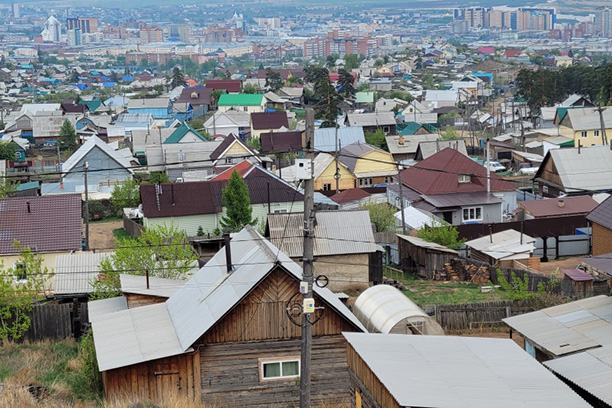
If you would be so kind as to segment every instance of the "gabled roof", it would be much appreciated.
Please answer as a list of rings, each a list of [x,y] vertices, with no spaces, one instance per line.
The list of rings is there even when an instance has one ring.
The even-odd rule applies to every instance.
[[[460,192],[467,192],[486,191],[487,179],[487,170],[473,160],[454,149],[446,148],[402,172],[401,178],[404,185],[422,194],[438,194]],[[512,183],[504,180],[495,174],[490,173],[491,191],[511,191],[516,190],[516,186]],[[458,175],[471,175],[471,183],[459,183]]]
[[[574,131],[593,130],[601,129],[601,123],[600,116],[596,108],[577,108],[573,109],[568,109],[564,118],[562,119],[561,124],[571,127]],[[608,107],[605,107],[602,112],[602,116],[606,129],[612,128],[612,108]]]
[[[348,189],[340,192],[330,197],[335,203],[342,204],[349,202],[366,198],[371,196],[371,194],[360,188],[354,188],[352,189]]]
[[[581,148],[580,151],[576,148],[550,149],[544,159],[535,176],[536,181],[541,178],[550,161],[552,161],[561,181],[561,183],[565,192],[574,192],[603,191],[612,189],[612,151],[605,146],[599,147]]]
[[[169,107],[170,102],[169,98],[165,97],[157,97],[155,98],[131,99],[129,99],[128,104],[128,110],[137,109],[165,109]]]
[[[327,128],[321,128],[315,129],[314,136],[314,150],[320,152],[331,152],[336,150],[336,133],[337,131],[338,145],[338,149],[340,149],[344,146],[358,142],[362,143],[366,143],[363,128],[359,126],[352,126],[348,127],[338,127],[337,129],[333,127]]]
[[[395,119],[393,112],[380,112],[376,113],[351,113],[347,114],[347,122],[352,126],[360,126],[364,127],[369,126],[393,126],[396,124]]]
[[[239,128],[242,127],[246,128],[250,126],[250,113],[239,110],[229,110],[224,112],[218,110],[204,123],[204,127],[211,128],[218,127],[219,129],[224,126],[233,125]]]
[[[93,149],[98,148],[119,165],[129,172],[133,172],[130,161],[122,155],[117,152],[95,135],[93,135],[88,138],[86,142],[65,161],[62,165],[62,172],[67,173],[73,170],[75,166],[93,150]],[[91,167],[92,171],[95,168]]]
[[[264,95],[260,94],[224,94],[219,97],[218,106],[257,106],[262,105],[263,101]]]
[[[536,239],[511,229],[503,231],[499,232],[493,234],[465,242],[466,246],[484,253],[495,259],[502,259],[507,260],[514,259],[518,256],[533,253]]]
[[[57,195],[18,197],[0,199],[0,254],[6,255],[19,253],[14,246],[14,240],[19,241],[22,246],[30,247],[32,251],[39,253],[81,251],[82,220],[81,215],[82,209],[81,194],[63,194]]]
[[[263,133],[260,135],[261,149],[262,153],[277,152],[303,151],[303,131],[290,131],[288,132],[275,132]]]
[[[395,135],[389,135],[385,137],[390,154],[405,154],[414,153],[418,150],[419,144],[428,141],[436,141],[440,139],[440,135],[433,133],[426,134],[422,134],[405,136]],[[403,144],[399,143],[403,140]]]
[[[225,90],[230,93],[237,93],[241,92],[242,88],[242,80],[226,80],[214,79],[206,81],[205,88],[212,89],[212,90],[219,89]]]
[[[419,157],[422,160],[428,158],[433,155],[446,148],[450,148],[454,149],[458,151],[468,157],[468,154],[465,145],[465,141],[461,139],[457,140],[447,140],[425,141],[419,142],[417,150],[415,154],[415,157],[418,161]]]
[[[237,171],[242,178],[250,170],[253,165],[247,160],[244,160],[239,163],[233,166],[219,174],[215,176],[211,179],[212,181],[229,180],[233,172],[233,171]]]
[[[520,202],[519,206],[524,208],[531,215],[535,217],[544,217],[586,214],[594,210],[599,205],[591,196],[577,196],[575,197],[567,197],[560,199],[551,198],[547,199]]]
[[[358,254],[376,252],[376,247],[369,212],[365,210],[345,211],[337,210],[335,211],[317,211],[316,215],[314,251],[314,256]],[[301,257],[303,253],[303,235],[304,217],[303,213],[278,213],[268,215],[268,222],[271,242],[279,247],[281,251],[291,257]]]
[[[249,226],[233,237],[230,244],[233,257],[233,271],[227,272],[225,249],[220,250],[214,257],[164,303],[139,307],[100,315],[94,314],[91,318],[98,361],[100,372],[152,360],[184,353],[200,338],[225,316],[272,272],[280,268],[291,276],[296,282],[302,279],[302,270],[298,265]],[[358,330],[366,332],[365,328],[337,297],[328,289],[313,285],[313,291],[326,307],[331,308]],[[93,302],[96,310],[97,304],[106,300]]]
[[[357,162],[361,157],[368,153],[375,151],[381,152],[386,154],[390,154],[381,149],[366,143],[354,143],[347,146],[342,147],[339,159],[349,170],[352,174],[354,172]]]
[[[175,129],[173,133],[162,143],[167,144],[178,143],[188,134],[192,134],[202,141],[207,142],[208,140],[194,129],[190,125],[185,122],[183,122],[179,127]]]
[[[596,223],[608,229],[612,230],[612,195],[604,201],[591,211],[586,217],[586,219],[593,223]]]
[[[54,289],[54,295],[63,295],[86,294],[92,293],[94,289],[92,283],[96,281],[100,270],[99,266],[100,262],[111,255],[111,253],[96,252],[98,253],[74,253],[63,255],[59,255],[55,257],[54,278],[55,282]]]
[[[180,95],[175,102],[180,103],[190,103],[192,106],[209,105],[211,102],[210,96],[211,98],[212,89],[208,88],[197,87],[193,88],[189,87],[185,87],[182,91]]]
[[[432,125],[427,123],[407,122],[404,127],[399,133],[399,135],[414,135],[418,130],[423,129],[429,133],[436,133],[436,128]]]
[[[239,138],[232,134],[231,134],[226,137],[216,149],[210,154],[210,159],[214,161],[218,160],[234,143],[238,143],[248,151],[254,154],[250,148],[243,142]]]
[[[257,112],[251,113],[251,128],[254,130],[280,129],[281,127],[289,128],[287,113],[284,111],[276,111],[272,112]]]
[[[355,103],[374,103],[374,92],[356,92],[355,97]]]

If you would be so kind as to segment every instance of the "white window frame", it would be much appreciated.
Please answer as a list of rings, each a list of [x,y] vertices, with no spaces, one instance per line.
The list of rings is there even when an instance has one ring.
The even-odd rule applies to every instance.
[[[482,206],[477,206],[473,207],[466,207],[462,208],[462,221],[464,222],[481,221],[483,220],[483,215],[484,211]],[[468,212],[468,218],[465,217],[465,213],[466,209]],[[477,217],[477,211],[480,210],[480,217]]]
[[[600,135],[600,130],[594,130],[593,132],[593,136],[595,137],[599,137]]]
[[[264,382],[271,381],[294,379],[298,378],[301,371],[301,362],[300,356],[289,356],[285,357],[273,358],[268,359],[268,358],[259,359],[259,373],[260,381]],[[274,377],[264,377],[264,366],[269,364],[280,364],[280,376]],[[293,375],[283,375],[282,368],[284,363],[288,362],[297,362],[298,366],[297,374]]]
[[[461,174],[459,174],[458,177],[458,182],[461,183],[471,183],[471,175]]]
[[[582,131],[581,134],[581,138],[587,138],[588,136],[588,131]]]

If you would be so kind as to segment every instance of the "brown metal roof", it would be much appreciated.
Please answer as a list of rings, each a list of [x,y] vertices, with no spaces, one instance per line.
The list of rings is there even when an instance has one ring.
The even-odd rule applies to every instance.
[[[203,88],[184,88],[179,97],[177,98],[176,103],[189,103],[193,106],[204,105],[210,105],[211,101],[210,97],[213,89],[209,88]]]
[[[576,197],[566,197],[562,199],[554,198],[530,201],[524,201],[519,203],[519,206],[524,208],[527,213],[535,217],[543,217],[569,215],[586,214],[594,210],[599,205],[591,196],[578,196]]]
[[[82,222],[81,205],[82,201],[80,193],[36,197],[19,197],[0,199],[0,254],[14,254],[18,252],[14,246],[14,241],[19,241],[21,245],[30,247],[33,252],[60,252],[81,250]]]
[[[254,130],[279,129],[282,127],[289,128],[288,118],[285,111],[276,111],[272,112],[257,112],[251,113],[251,128]]]
[[[330,197],[335,203],[341,204],[356,200],[363,199],[372,195],[362,189],[358,188],[351,189],[345,190],[334,195]]]
[[[590,212],[586,217],[590,222],[598,224],[608,229],[612,230],[612,196],[605,200],[599,205]]]
[[[277,132],[263,133],[260,135],[261,149],[263,153],[276,152],[299,151],[303,150],[303,132],[299,131],[292,131],[290,132]]]
[[[590,281],[595,280],[593,276],[579,269],[562,269],[562,272],[569,278],[574,281]]]
[[[206,82],[205,87],[206,88],[214,90],[217,89],[222,89],[232,93],[240,93],[242,89],[242,80],[227,80],[213,79],[215,80],[210,80]]]

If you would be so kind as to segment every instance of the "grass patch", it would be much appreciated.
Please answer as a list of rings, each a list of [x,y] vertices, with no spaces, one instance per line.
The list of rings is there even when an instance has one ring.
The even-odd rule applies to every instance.
[[[123,228],[113,229],[113,235],[117,240],[122,241],[126,239],[134,238]]]
[[[499,293],[481,293],[479,285],[465,282],[441,281],[436,281],[424,280],[413,274],[404,274],[404,277],[398,280],[405,284],[408,290],[404,292],[412,301],[422,306],[455,304],[485,302],[489,302],[501,300]]]

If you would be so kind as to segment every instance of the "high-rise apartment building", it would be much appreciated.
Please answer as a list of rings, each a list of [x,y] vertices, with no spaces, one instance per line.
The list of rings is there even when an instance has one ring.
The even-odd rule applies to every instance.
[[[454,22],[464,21],[469,29],[488,28],[505,29],[509,29],[521,31],[545,31],[552,30],[556,21],[555,9],[527,7],[512,9],[505,7],[496,8],[478,7],[473,7],[469,8],[454,9]]]
[[[12,7],[13,15],[14,18],[20,18],[20,3],[12,3]]]
[[[50,16],[45,23],[44,26],[45,27],[42,33],[43,41],[52,42],[56,42],[56,43],[61,41],[61,23],[54,16]]]
[[[612,10],[608,8],[596,11],[595,20],[595,31],[597,35],[598,33],[601,37],[608,38],[612,38]]]
[[[98,32],[98,19],[90,17],[71,17],[66,19],[66,30],[79,29],[81,33],[94,33]]]
[[[173,24],[169,26],[169,39],[179,40],[184,43],[189,42],[189,26],[182,24]]]
[[[140,44],[145,44],[159,42],[163,42],[163,32],[161,28],[157,27],[144,27],[140,29]]]

